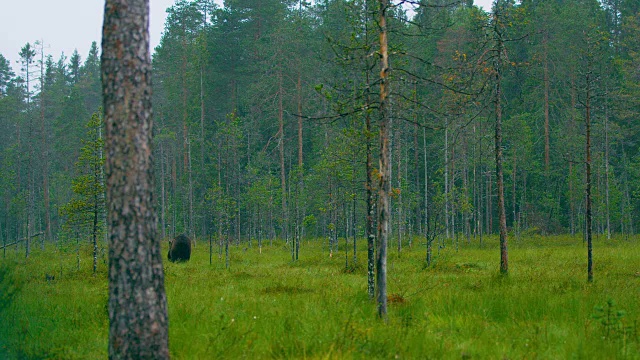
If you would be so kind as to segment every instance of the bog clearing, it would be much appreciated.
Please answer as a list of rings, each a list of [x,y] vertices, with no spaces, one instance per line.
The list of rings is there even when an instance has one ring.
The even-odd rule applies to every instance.
[[[169,312],[170,348],[172,357],[178,359],[257,358],[436,358],[467,359],[486,358],[569,359],[640,359],[640,239],[596,239],[594,248],[595,282],[587,283],[586,248],[580,237],[531,237],[510,243],[510,275],[499,276],[499,251],[497,238],[485,239],[484,245],[446,242],[444,248],[434,249],[434,264],[425,268],[425,249],[416,238],[413,248],[404,248],[400,254],[390,250],[389,264],[389,317],[386,323],[376,317],[376,304],[368,299],[366,283],[366,242],[360,239],[355,267],[350,243],[347,269],[344,244],[330,257],[322,240],[303,241],[299,261],[292,263],[288,246],[281,241],[265,246],[260,254],[256,246],[231,246],[229,270],[214,246],[213,264],[209,264],[209,245],[199,241],[188,263],[164,263]],[[91,247],[81,248],[79,270],[74,246],[67,249],[45,249],[25,261],[22,251],[9,250],[0,261],[0,358],[98,359],[107,357],[108,327],[107,304],[107,267],[102,258],[97,276],[92,276]]]

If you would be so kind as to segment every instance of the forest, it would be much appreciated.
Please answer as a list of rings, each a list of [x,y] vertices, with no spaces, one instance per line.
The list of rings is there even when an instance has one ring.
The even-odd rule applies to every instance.
[[[179,0],[170,8],[160,43],[152,52],[152,198],[163,255],[180,233],[192,239],[192,259],[184,265],[163,261],[171,326],[171,356],[179,358],[243,357],[308,358],[639,358],[640,218],[640,3],[636,0],[497,0],[485,11],[470,0],[259,0],[225,0],[223,7],[210,0]],[[97,38],[84,60],[79,53],[54,57],[41,42],[24,44],[17,69],[0,53],[0,358],[89,358],[106,356],[106,282],[108,267],[108,218],[106,133],[100,46]],[[54,329],[64,335],[57,345],[45,336]],[[273,321],[248,326],[262,317]],[[210,321],[196,321],[205,312]],[[67,311],[74,319],[59,319]]]

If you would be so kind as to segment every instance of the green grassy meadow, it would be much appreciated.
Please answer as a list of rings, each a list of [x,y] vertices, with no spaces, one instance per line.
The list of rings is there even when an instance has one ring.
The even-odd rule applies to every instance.
[[[292,263],[288,248],[281,242],[263,247],[261,255],[256,246],[231,246],[231,269],[226,269],[214,246],[213,265],[209,264],[208,244],[198,242],[190,262],[183,264],[164,263],[169,310],[171,356],[176,359],[296,358],[321,359],[381,358],[422,359],[640,359],[640,239],[604,241],[601,237],[594,242],[595,282],[586,283],[586,249],[580,237],[532,237],[510,242],[510,273],[508,277],[498,276],[499,252],[496,238],[485,239],[484,247],[460,241],[459,247],[450,244],[442,250],[434,249],[435,263],[427,269],[424,264],[425,250],[417,241],[398,255],[392,240],[388,264],[389,316],[386,323],[376,317],[376,305],[368,299],[366,292],[366,253],[364,241],[360,240],[357,266],[345,271],[344,239],[339,252],[330,257],[321,241],[303,241],[299,262]],[[75,252],[37,251],[25,262],[22,251],[8,250],[5,259],[0,251],[0,358],[106,359],[108,326],[106,264],[100,261],[98,276],[91,276],[91,255],[89,246],[82,248],[80,270],[76,270]],[[44,274],[55,274],[55,280],[47,280]]]

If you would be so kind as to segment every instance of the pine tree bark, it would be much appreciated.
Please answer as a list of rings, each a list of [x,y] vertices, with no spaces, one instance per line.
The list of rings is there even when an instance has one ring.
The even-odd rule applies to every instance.
[[[149,50],[149,0],[106,0],[102,46],[102,82],[106,128],[106,160],[109,248],[109,359],[168,359],[168,319],[160,243],[157,234],[157,221],[154,205],[153,190],[154,186],[151,142],[153,127],[151,105],[151,60]]]

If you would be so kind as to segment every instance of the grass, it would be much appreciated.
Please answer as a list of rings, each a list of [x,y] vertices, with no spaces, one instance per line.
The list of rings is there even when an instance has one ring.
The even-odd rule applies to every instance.
[[[404,247],[402,254],[391,248],[388,264],[389,315],[387,323],[376,318],[376,306],[366,295],[365,244],[361,240],[358,266],[346,272],[344,251],[330,258],[319,242],[303,242],[299,262],[291,263],[288,249],[280,242],[264,248],[261,255],[256,247],[232,247],[230,270],[215,254],[213,266],[209,264],[208,246],[199,243],[190,262],[183,264],[164,263],[169,308],[171,356],[176,359],[253,358],[278,358],[341,359],[345,358],[548,359],[640,359],[640,239],[599,241],[594,246],[595,280],[591,285],[586,282],[586,250],[580,238],[558,237],[535,237],[510,243],[510,273],[508,277],[498,276],[499,254],[496,238],[489,238],[483,247],[461,243],[459,247],[449,246],[436,253],[432,267],[425,267],[423,246]],[[35,252],[27,262],[11,249],[5,260],[0,256],[0,358],[98,359],[106,357],[108,328],[106,264],[100,263],[98,276],[92,277],[89,247],[82,251],[81,269],[77,271],[75,253]],[[55,274],[55,280],[46,280],[46,274]]]

